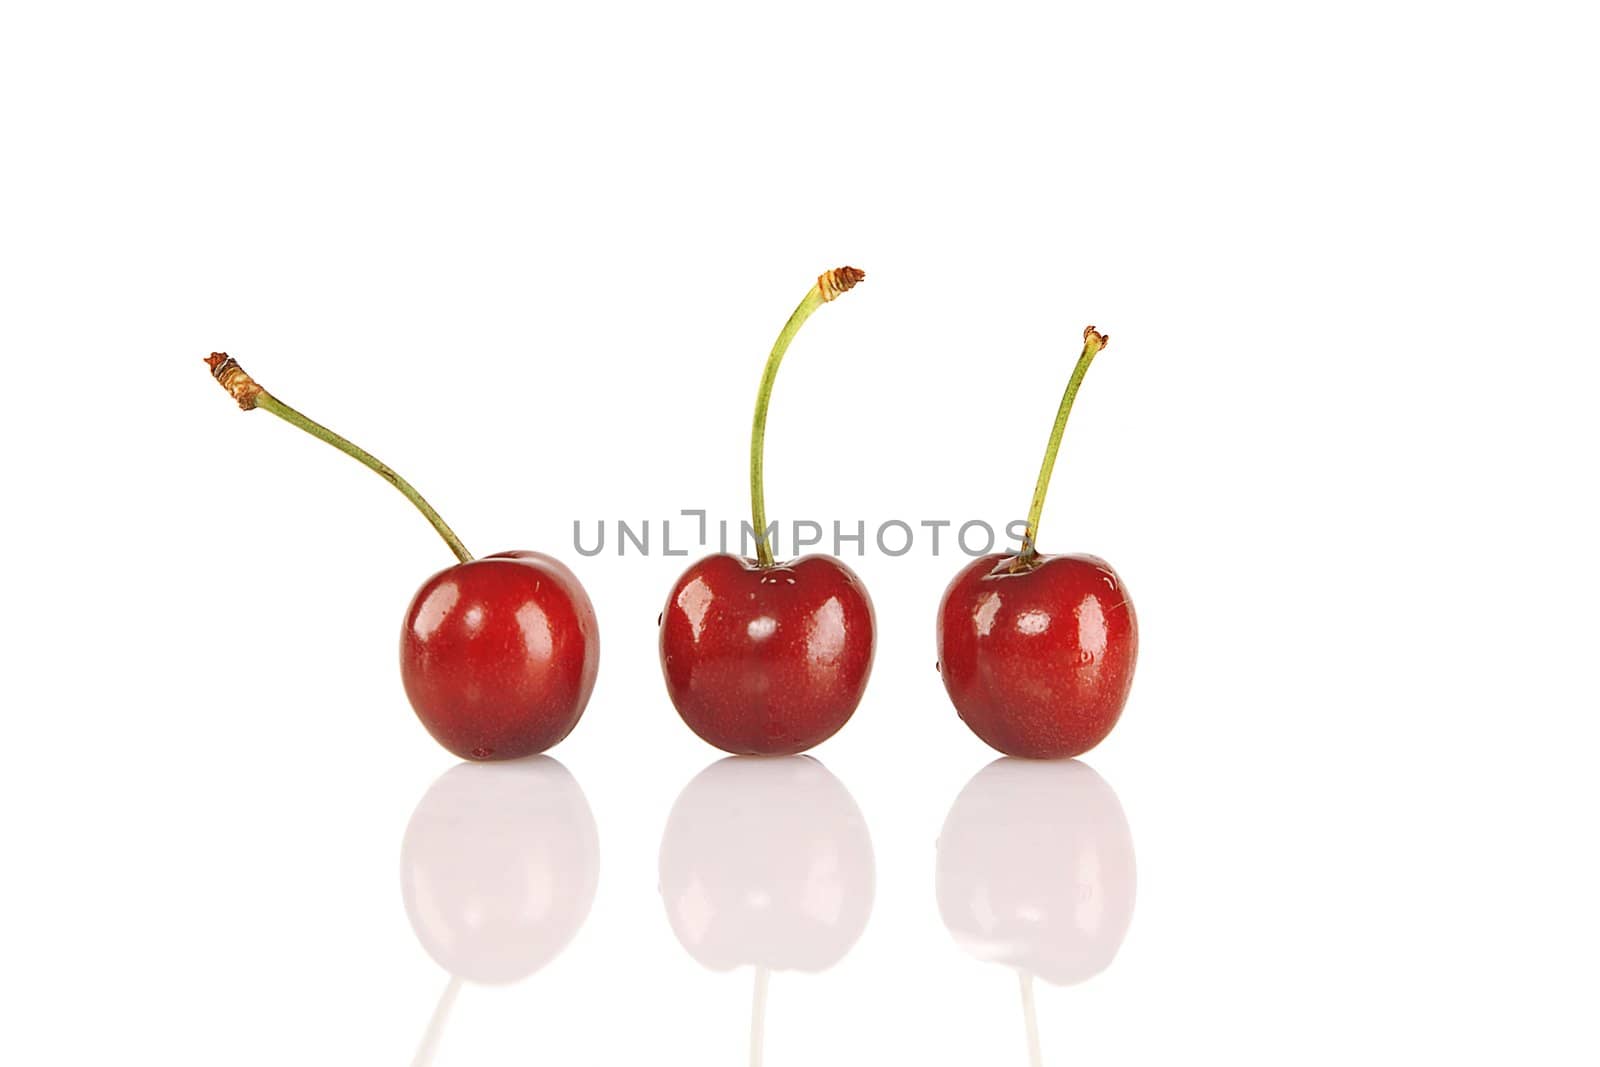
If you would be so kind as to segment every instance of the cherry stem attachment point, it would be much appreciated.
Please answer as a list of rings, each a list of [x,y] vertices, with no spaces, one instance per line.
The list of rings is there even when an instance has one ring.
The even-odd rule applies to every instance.
[[[753,527],[757,545],[758,564],[763,568],[773,566],[775,561],[768,537],[764,496],[763,469],[765,427],[770,397],[781,362],[791,342],[804,323],[816,309],[847,291],[864,279],[866,273],[854,267],[844,266],[823,273],[792,314],[780,333],[768,358],[758,392],[751,437],[750,472]]]
[[[1023,539],[1022,548],[1017,560],[1018,568],[1029,566],[1037,554],[1037,533],[1046,495],[1069,416],[1081,383],[1093,359],[1108,344],[1109,338],[1091,325],[1085,328],[1083,349],[1066,387],[1046,449],[1033,496]]]
[[[474,557],[436,511],[411,485],[388,466],[350,441],[312,420],[280,401],[257,384],[239,364],[225,353],[213,353],[205,360],[214,377],[244,410],[265,410],[359,461],[399,490],[424,516],[461,562],[471,562]]]

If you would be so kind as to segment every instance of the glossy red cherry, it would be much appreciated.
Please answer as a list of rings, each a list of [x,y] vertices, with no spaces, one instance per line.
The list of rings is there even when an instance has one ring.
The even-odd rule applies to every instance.
[[[726,554],[712,555],[691,566],[674,585],[660,619],[660,656],[668,694],[683,720],[703,739],[728,752],[744,755],[792,755],[830,738],[852,716],[864,692],[874,653],[874,621],[871,603],[859,578],[838,559],[817,554],[778,564],[768,540],[762,476],[766,414],[777,371],[790,342],[812,312],[863,280],[863,272],[844,266],[822,274],[786,323],[768,359],[758,394],[751,440],[751,501],[758,556],[753,560]]]
[[[594,610],[582,586],[566,566],[550,556],[530,551],[509,551],[452,566],[431,577],[417,592],[407,610],[401,637],[400,660],[404,689],[421,723],[442,746],[464,759],[514,759],[544,751],[565,738],[579,720],[593,689],[598,668],[599,636]]]
[[[539,552],[511,551],[476,560],[428,502],[404,479],[372,455],[278,400],[224,353],[214,353],[206,361],[213,375],[245,411],[263,409],[359,461],[401,492],[430,523],[460,562],[429,578],[415,595],[406,615],[400,649],[402,683],[420,721],[441,745],[466,760],[511,759],[540,752],[562,740],[579,720],[592,691],[598,667],[598,629],[592,605],[578,580],[564,564]]]
[[[1108,339],[1091,326],[1085,330],[1085,345],[1062,398],[1035,489],[1021,552],[1013,556],[989,555],[972,562],[948,585],[940,604],[937,625],[939,669],[947,691],[961,718],[981,739],[1007,755],[1043,759],[1074,757],[1097,745],[1117,723],[1128,695],[1137,657],[1137,624],[1133,606],[1119,577],[1105,561],[1088,555],[1045,556],[1035,550],[1038,522],[1067,419],[1085,372]]]
[[[847,566],[831,556],[813,555],[764,568],[754,560],[719,553],[692,565],[673,587],[660,625],[660,655],[669,696],[685,723],[704,740],[725,751],[747,755],[789,755],[807,750],[832,736],[849,720],[864,693],[874,653],[874,612],[863,584]]]
[[[1076,756],[1098,745],[1118,721],[1130,688],[1137,654],[1137,622],[1133,607],[1119,577],[1105,561],[1088,555],[1038,556],[1019,569],[1018,557],[993,554],[975,560],[957,575],[943,594],[938,617],[939,668],[947,691],[961,718],[985,742],[1007,755],[1052,759]]]

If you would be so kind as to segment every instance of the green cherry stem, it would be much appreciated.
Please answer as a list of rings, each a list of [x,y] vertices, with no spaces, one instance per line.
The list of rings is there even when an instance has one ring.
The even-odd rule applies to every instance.
[[[260,386],[227,353],[212,353],[205,361],[211,369],[213,376],[238,403],[242,410],[265,410],[357,460],[395,487],[418,509],[461,562],[471,562],[474,557],[436,511],[413,486],[380,460],[351,442],[283,403]]]
[[[1109,338],[1089,325],[1084,332],[1084,346],[1064,392],[1047,446],[1034,491],[1023,540],[1022,549],[1017,561],[1019,567],[1024,567],[1031,563],[1037,554],[1037,532],[1047,492],[1068,419],[1081,383],[1093,359],[1108,344]]]
[[[790,344],[802,326],[815,310],[858,284],[866,276],[863,271],[847,266],[831,270],[821,275],[789,318],[779,335],[768,358],[760,384],[752,427],[750,461],[750,477],[753,529],[757,544],[758,564],[764,568],[773,566],[775,561],[767,533],[763,475],[764,439],[769,402],[779,367]]]

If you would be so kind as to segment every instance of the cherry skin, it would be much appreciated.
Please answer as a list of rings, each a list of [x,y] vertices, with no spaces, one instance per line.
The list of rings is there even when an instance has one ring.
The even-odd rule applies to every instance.
[[[863,583],[837,558],[814,554],[763,568],[757,561],[720,553],[693,564],[673,586],[660,622],[660,656],[669,696],[684,722],[705,741],[730,753],[746,755],[791,755],[807,750],[832,736],[849,720],[863,696],[874,654],[874,612]]]
[[[1118,722],[1130,688],[1137,655],[1137,623],[1133,605],[1119,577],[1105,561],[1089,555],[1038,556],[1020,566],[1017,557],[991,553],[972,562],[957,575],[943,594],[938,616],[939,672],[958,714],[981,739],[1004,754],[1035,759],[1059,759],[1079,755],[1098,744]]]
[[[416,593],[405,615],[400,652],[403,687],[421,723],[444,748],[466,760],[514,759],[542,752],[564,739],[577,723],[592,692],[598,668],[599,638],[595,612],[580,582],[563,563],[543,553],[513,550],[451,566],[429,578]]]

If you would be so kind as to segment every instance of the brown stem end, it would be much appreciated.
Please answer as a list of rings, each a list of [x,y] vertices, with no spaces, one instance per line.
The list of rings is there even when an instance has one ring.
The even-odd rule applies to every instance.
[[[865,271],[849,266],[843,266],[823,273],[817,280],[817,285],[825,302],[832,301],[843,293],[848,291],[865,278]]]
[[[263,390],[236,361],[225,353],[214,352],[204,360],[210,368],[214,378],[234,399],[242,410],[253,410]]]
[[[1105,348],[1109,342],[1109,335],[1101,333],[1093,325],[1085,326],[1084,335],[1085,347],[1096,353]]]

